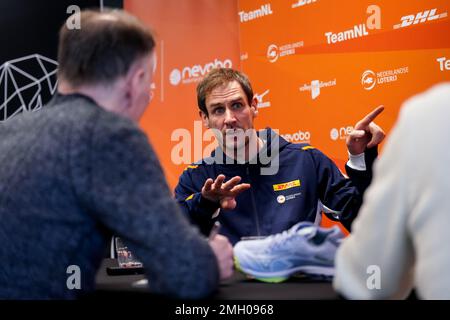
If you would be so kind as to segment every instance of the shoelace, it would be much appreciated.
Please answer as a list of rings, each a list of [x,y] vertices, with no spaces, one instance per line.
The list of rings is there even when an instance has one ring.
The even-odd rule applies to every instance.
[[[271,241],[270,240],[270,244],[267,249],[267,250],[276,249],[282,244],[284,245],[291,239],[296,235],[297,230],[293,229],[289,229],[279,233],[268,237]]]

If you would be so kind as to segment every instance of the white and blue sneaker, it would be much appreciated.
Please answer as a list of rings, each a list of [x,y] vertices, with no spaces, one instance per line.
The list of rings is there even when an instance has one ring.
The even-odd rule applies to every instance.
[[[255,279],[266,282],[281,282],[287,279],[292,275],[299,273],[311,276],[329,278],[334,276],[334,262],[336,250],[345,236],[337,226],[330,228],[324,228],[317,226],[310,222],[300,222],[289,229],[278,234],[269,236],[263,239],[251,240],[242,240],[235,244],[234,249],[234,260],[236,269]]]

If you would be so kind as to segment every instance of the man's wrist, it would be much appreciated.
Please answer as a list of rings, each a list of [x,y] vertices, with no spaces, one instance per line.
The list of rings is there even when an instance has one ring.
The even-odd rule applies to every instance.
[[[364,152],[356,155],[352,155],[349,151],[348,153],[349,159],[347,163],[348,166],[352,169],[360,171],[364,171],[368,168],[366,168],[365,156]]]
[[[204,208],[208,210],[215,211],[220,207],[220,203],[218,201],[216,202],[209,199],[201,195],[200,198],[200,205]]]

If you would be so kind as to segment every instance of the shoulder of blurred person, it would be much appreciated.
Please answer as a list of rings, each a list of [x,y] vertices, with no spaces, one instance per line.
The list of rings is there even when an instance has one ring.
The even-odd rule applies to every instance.
[[[450,169],[448,165],[450,161],[450,153],[446,150],[450,129],[448,122],[450,111],[448,104],[450,100],[450,83],[442,83],[434,86],[428,90],[412,97],[405,102],[400,112],[398,120],[389,136],[381,157],[376,163],[374,179],[364,198],[364,202],[358,217],[355,221],[352,234],[344,241],[336,256],[336,276],[334,280],[334,287],[347,298],[368,299],[406,298],[413,287],[418,297],[428,299],[449,299],[450,276],[447,271],[450,267],[450,254],[441,247],[450,241],[450,234],[447,229],[450,219],[448,214],[450,182]]]

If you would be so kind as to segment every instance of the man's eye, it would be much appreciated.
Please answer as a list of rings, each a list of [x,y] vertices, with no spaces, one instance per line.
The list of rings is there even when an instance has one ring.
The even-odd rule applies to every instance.
[[[213,113],[219,115],[224,113],[224,108],[217,108],[213,110]]]
[[[242,104],[240,103],[235,103],[232,105],[233,109],[240,109],[242,106]]]

